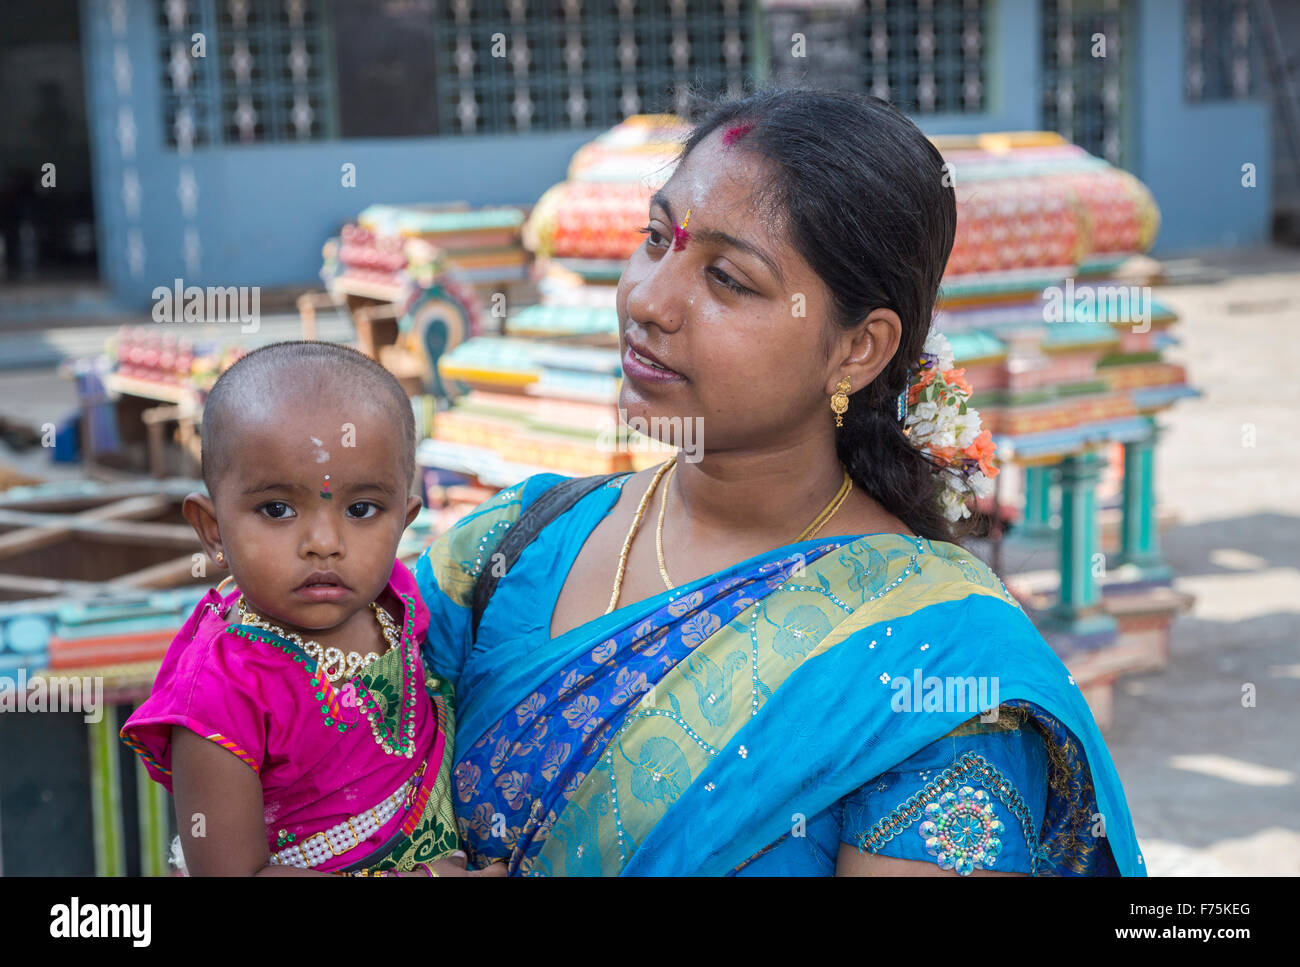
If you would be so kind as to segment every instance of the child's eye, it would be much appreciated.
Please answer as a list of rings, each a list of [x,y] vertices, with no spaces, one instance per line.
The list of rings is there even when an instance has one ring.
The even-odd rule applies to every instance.
[[[660,242],[654,242],[652,238],[648,240],[648,244],[652,247],[660,247],[667,242],[667,238],[663,236],[652,226],[648,225],[645,227],[637,230],[639,233],[660,238],[664,241]]]
[[[375,503],[368,501],[359,501],[349,506],[347,511],[351,512],[360,507],[362,512],[352,515],[358,519],[366,519],[373,516],[379,512],[381,508]],[[374,513],[365,512],[367,507]]]
[[[295,516],[291,508],[286,503],[278,501],[274,501],[261,505],[258,509],[271,519],[280,520]]]

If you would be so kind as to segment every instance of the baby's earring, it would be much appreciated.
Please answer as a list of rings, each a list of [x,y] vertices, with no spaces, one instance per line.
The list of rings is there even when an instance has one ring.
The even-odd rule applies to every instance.
[[[842,415],[847,411],[849,402],[847,392],[851,387],[851,382],[842,376],[837,385],[837,391],[831,398],[831,407],[836,415],[836,427],[843,427]]]
[[[225,577],[218,585],[216,589],[218,594],[221,594],[226,585],[234,580],[233,573]],[[215,555],[215,559],[218,565],[225,566],[225,557],[224,552],[219,550]]]

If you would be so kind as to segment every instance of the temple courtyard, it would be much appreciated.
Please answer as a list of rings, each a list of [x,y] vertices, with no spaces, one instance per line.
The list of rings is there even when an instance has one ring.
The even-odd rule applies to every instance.
[[[1160,549],[1176,576],[1174,589],[1195,597],[1192,607],[1174,621],[1168,662],[1158,671],[1126,676],[1117,683],[1105,734],[1127,794],[1147,867],[1152,875],[1300,875],[1300,529],[1300,385],[1290,371],[1291,356],[1300,345],[1300,251],[1270,248],[1164,261],[1169,281],[1154,293],[1178,313],[1178,344],[1165,357],[1187,367],[1189,381],[1203,392],[1161,414],[1155,486],[1161,518]],[[96,353],[116,328],[114,324],[60,325],[0,332],[0,418],[6,427],[38,427],[47,422],[61,423],[77,409],[76,386],[54,368],[59,356]],[[76,466],[51,464],[41,448],[16,451],[0,438],[0,467],[46,480],[79,477]],[[1007,551],[1001,564],[1005,576],[1049,569],[1051,556]],[[297,338],[297,319],[264,317],[263,328],[283,326],[285,339]],[[346,335],[321,331],[324,339]]]

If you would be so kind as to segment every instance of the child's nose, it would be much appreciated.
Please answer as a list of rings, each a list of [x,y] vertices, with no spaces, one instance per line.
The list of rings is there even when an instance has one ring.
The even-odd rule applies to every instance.
[[[341,530],[330,505],[326,504],[322,510],[310,515],[304,549],[305,553],[323,557],[335,555],[342,551]]]

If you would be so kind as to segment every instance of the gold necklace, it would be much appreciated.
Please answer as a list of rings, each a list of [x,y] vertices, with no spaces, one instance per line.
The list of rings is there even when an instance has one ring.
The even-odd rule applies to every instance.
[[[609,614],[616,605],[625,573],[626,562],[632,541],[639,527],[648,501],[666,472],[670,477],[677,463],[675,458],[659,468],[642,498],[633,522],[625,539],[620,556],[616,577],[609,605],[604,613]],[[817,534],[843,503],[851,489],[852,482],[847,470],[842,465],[843,479],[838,492],[798,537],[798,542],[810,539]],[[665,481],[657,527],[656,546],[659,570],[662,578],[669,590],[675,587],[667,573],[662,544],[662,531],[665,514],[668,485]]]
[[[800,542],[814,537],[839,508],[846,498],[851,488],[851,479],[845,468],[841,488],[832,500],[801,534],[796,542]]]
[[[619,557],[616,579],[608,607],[604,613],[608,614],[613,611],[617,602],[624,576],[628,555],[633,538],[640,524],[649,500],[664,473],[675,466],[675,460],[666,463],[659,468],[646,492],[641,499],[632,526],[625,539]]]
[[[294,642],[314,661],[332,684],[342,678],[351,678],[357,671],[378,661],[381,656],[373,653],[363,655],[357,652],[345,653],[337,647],[324,648],[314,640],[305,641],[299,634],[287,631],[278,625],[273,625],[261,615],[247,607],[242,593],[237,603],[242,622],[268,631]],[[384,638],[392,649],[397,647],[398,632],[395,624],[386,611],[378,607],[377,603],[371,601],[370,606],[375,615]]]

